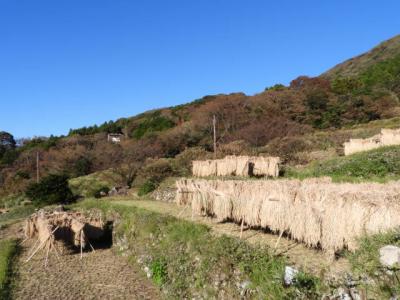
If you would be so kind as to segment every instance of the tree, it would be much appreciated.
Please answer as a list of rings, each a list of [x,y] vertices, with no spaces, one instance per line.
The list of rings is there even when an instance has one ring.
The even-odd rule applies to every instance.
[[[10,150],[14,150],[16,146],[16,143],[13,136],[9,133],[4,131],[1,131],[0,134],[0,159],[1,159],[6,151]]]
[[[16,143],[13,136],[9,133],[4,131],[1,131],[0,134],[0,146],[9,149],[15,149]]]
[[[91,169],[92,165],[92,161],[87,157],[83,156],[79,158],[73,163],[72,170],[72,174],[75,178],[76,177],[82,176],[90,174]]]
[[[135,179],[137,175],[139,170],[143,165],[145,158],[143,150],[145,150],[145,147],[141,148],[143,146],[143,142],[139,143],[126,143],[123,153],[123,162],[118,165],[118,166],[114,168],[114,172],[118,174],[122,179],[124,184],[130,187]]]
[[[69,187],[68,182],[68,177],[64,175],[59,175],[53,174],[45,177],[41,179],[39,183],[33,183],[29,185],[26,191],[26,195],[36,206],[40,206],[61,203],[68,203],[73,200],[73,195]]]
[[[16,157],[17,158],[18,154],[15,149],[16,147],[16,143],[14,137],[9,133],[1,130],[0,135],[0,164],[6,165],[10,164],[15,161]]]

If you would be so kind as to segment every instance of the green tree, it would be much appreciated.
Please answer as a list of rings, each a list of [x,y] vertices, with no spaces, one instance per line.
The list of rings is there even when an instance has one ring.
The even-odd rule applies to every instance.
[[[68,182],[68,177],[65,175],[59,175],[53,174],[48,176],[41,179],[39,183],[33,183],[29,185],[26,191],[26,196],[37,206],[41,206],[53,204],[63,203],[70,203],[73,199],[73,195],[69,187]]]

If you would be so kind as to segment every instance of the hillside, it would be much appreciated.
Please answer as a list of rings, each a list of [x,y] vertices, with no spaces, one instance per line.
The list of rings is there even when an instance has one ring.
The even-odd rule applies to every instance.
[[[372,122],[394,122],[389,126],[398,127],[396,117],[400,115],[400,36],[383,43],[369,52],[344,63],[316,78],[301,76],[293,80],[288,87],[278,84],[252,96],[241,93],[210,95],[183,105],[149,111],[130,118],[124,118],[97,125],[70,130],[69,136],[32,139],[18,148],[8,133],[1,134],[0,157],[0,195],[22,194],[28,185],[35,181],[37,152],[39,152],[40,176],[55,173],[63,173],[73,178],[112,168],[122,178],[120,185],[141,186],[145,184],[151,189],[167,176],[181,176],[187,174],[192,159],[210,157],[213,146],[212,133],[212,119],[215,114],[217,121],[217,132],[218,156],[233,154],[268,154],[281,156],[286,165],[306,164],[313,160],[340,155],[341,145],[346,139],[359,135],[356,131],[345,129]],[[119,145],[107,142],[107,133],[124,133],[124,139]],[[376,133],[367,126],[362,134]]]
[[[394,37],[381,43],[369,51],[358,56],[354,57],[339,64],[334,67],[321,75],[326,78],[332,79],[338,76],[347,77],[351,77],[359,75],[366,70],[374,65],[395,57],[399,55],[400,51],[400,34]]]

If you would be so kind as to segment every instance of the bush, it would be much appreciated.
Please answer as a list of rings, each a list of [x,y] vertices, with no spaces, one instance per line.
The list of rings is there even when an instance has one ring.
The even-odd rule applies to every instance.
[[[73,199],[73,195],[68,185],[68,177],[64,175],[57,175],[53,174],[48,176],[41,179],[39,183],[33,183],[29,185],[26,191],[26,195],[36,206],[40,206],[61,203],[68,203]]]
[[[157,160],[151,160],[144,166],[140,172],[140,176],[146,180],[157,184],[167,177],[175,175],[174,174],[170,161],[171,160],[165,159],[159,159]]]
[[[201,160],[205,159],[212,158],[212,153],[208,152],[202,148],[200,147],[192,147],[186,149],[175,157],[171,162],[173,171],[177,174],[175,175],[184,176],[189,176],[191,175],[192,163],[193,160]]]
[[[150,180],[149,180],[144,183],[144,184],[140,186],[138,193],[139,196],[143,196],[153,191],[157,188],[157,184],[154,182]]]

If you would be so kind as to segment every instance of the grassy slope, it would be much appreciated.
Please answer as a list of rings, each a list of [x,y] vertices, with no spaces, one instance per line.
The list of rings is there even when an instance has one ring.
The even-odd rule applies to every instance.
[[[121,180],[120,176],[110,170],[98,172],[88,175],[75,178],[69,180],[69,184],[70,188],[75,195],[79,195],[85,197],[93,197],[96,192],[100,189],[104,187],[112,188],[113,186],[117,186],[121,184]]]
[[[333,68],[321,75],[324,77],[331,78],[339,75],[344,77],[349,76],[354,76],[359,74],[375,64],[391,58],[400,52],[400,35],[398,35],[386,41],[385,41],[364,54],[358,56],[350,59],[344,62],[339,64]]]
[[[35,207],[31,205],[26,205],[28,206],[20,206],[12,208],[9,212],[2,214],[0,214],[0,228],[4,226],[6,226],[16,222],[27,217],[35,211]]]
[[[317,161],[312,163],[306,167],[301,169],[295,168],[287,168],[285,176],[303,179],[304,178],[329,176],[335,181],[339,181],[358,182],[367,181],[386,182],[390,180],[396,180],[400,179],[400,146],[390,146],[368,151],[362,152],[348,156],[335,158],[319,162]]]
[[[0,299],[9,299],[10,287],[9,289],[10,282],[11,262],[13,258],[17,251],[17,240],[0,240]]]
[[[283,275],[286,262],[285,258],[281,256],[274,256],[268,248],[251,246],[244,241],[225,236],[219,237],[213,235],[207,226],[196,224],[169,216],[133,207],[122,206],[105,201],[86,200],[80,203],[79,207],[88,208],[100,208],[109,215],[119,214],[120,218],[118,225],[115,229],[117,245],[121,240],[128,245],[131,261],[140,261],[142,268],[148,267],[153,281],[160,285],[168,298],[190,298],[194,297],[211,298],[216,298],[223,295],[227,298],[237,299],[246,292],[251,297],[274,299],[292,299],[296,297],[303,297],[307,299],[319,297],[321,287],[320,282],[317,278],[301,273],[295,286],[287,288],[283,286]]]

